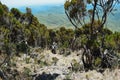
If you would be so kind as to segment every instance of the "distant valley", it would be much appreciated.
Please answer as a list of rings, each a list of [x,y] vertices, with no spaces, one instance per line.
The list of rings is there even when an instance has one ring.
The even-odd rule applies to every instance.
[[[40,22],[46,25],[51,28],[64,27],[72,28],[74,26],[72,26],[64,12],[64,6],[62,5],[58,5],[60,6],[50,6],[43,10],[41,10],[38,12],[33,14],[39,19]]]
[[[64,12],[64,6],[62,5],[46,5],[48,6],[43,6],[37,7],[39,6],[35,6],[29,7],[32,9],[33,13],[38,19],[39,21],[47,26],[49,27],[47,28],[56,28],[60,27],[73,28],[72,24],[70,23],[67,17]],[[120,7],[120,6],[117,7],[117,11],[112,12],[114,13],[114,15],[110,15],[108,18],[108,20],[105,26],[109,27],[111,30],[116,31],[120,31],[120,11],[119,7]],[[26,11],[22,9],[24,8],[19,9],[23,11]]]

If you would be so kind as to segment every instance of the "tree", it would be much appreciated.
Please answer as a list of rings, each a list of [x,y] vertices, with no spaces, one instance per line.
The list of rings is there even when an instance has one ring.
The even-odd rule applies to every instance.
[[[96,55],[95,53],[99,54],[97,56],[101,55],[101,52],[104,52],[99,50],[102,50],[99,48],[104,48],[104,43],[105,33],[103,29],[104,29],[104,26],[107,20],[108,15],[113,11],[116,5],[120,3],[120,0],[66,0],[65,4],[64,5],[65,12],[69,20],[73,25],[76,28],[74,29],[79,29],[80,26],[84,26],[85,31],[84,32],[87,30],[87,33],[85,33],[87,38],[87,42],[86,42],[84,47],[85,51],[83,55],[84,56],[86,57],[86,60],[83,59],[84,68],[85,67],[86,67],[90,69],[92,69],[93,68],[92,63],[93,63],[91,59],[93,59],[94,55],[95,57]],[[102,36],[101,37],[100,41],[99,43],[97,39],[100,38],[100,36],[98,36],[98,34]],[[97,26],[96,24],[97,21]],[[98,50],[97,52],[95,51]],[[84,58],[83,56],[82,58]],[[86,27],[88,28],[85,28]]]
[[[16,8],[12,8],[11,11],[11,12],[14,16],[14,18],[15,16],[17,20],[18,19],[21,17],[22,13]]]
[[[67,0],[64,5],[65,11],[66,14],[71,23],[73,24],[75,28],[77,28],[81,25],[82,26],[86,24],[86,23],[90,23],[90,28],[91,40],[93,37],[93,35],[95,31],[93,31],[94,29],[94,25],[95,27],[94,23],[96,20],[99,21],[99,28],[96,30],[100,31],[101,31],[101,30],[104,26],[105,22],[106,24],[107,16],[110,15],[108,14],[112,12],[115,6],[119,1],[120,0]],[[89,19],[89,20],[87,19],[88,17]]]

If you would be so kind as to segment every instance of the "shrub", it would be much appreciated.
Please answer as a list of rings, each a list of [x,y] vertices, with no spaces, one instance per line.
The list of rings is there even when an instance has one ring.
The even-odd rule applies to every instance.
[[[45,61],[38,60],[38,65],[39,63],[40,67],[48,66],[48,63]]]
[[[95,59],[95,64],[94,62],[95,66],[99,66],[100,65],[102,60],[100,59],[102,58],[97,57],[97,59]]]
[[[71,80],[70,77],[70,75],[66,75],[64,80]]]
[[[55,57],[52,58],[54,64],[56,65],[56,64],[59,59]]]
[[[31,71],[29,68],[24,67],[24,72],[23,73],[28,76],[30,75]]]
[[[30,58],[27,58],[25,59],[27,64],[29,64],[30,60]]]
[[[73,59],[71,64],[72,66],[72,71],[75,71],[76,72],[80,70],[80,66],[82,66],[74,59]]]

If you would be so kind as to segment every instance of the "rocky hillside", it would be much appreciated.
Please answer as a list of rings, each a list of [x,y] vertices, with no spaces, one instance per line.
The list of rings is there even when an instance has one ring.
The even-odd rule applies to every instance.
[[[119,80],[120,70],[118,69],[112,70],[106,69],[105,72],[101,73],[94,70],[86,72],[83,69],[83,65],[81,61],[81,58],[82,50],[75,52],[73,52],[68,55],[64,54],[60,54],[59,50],[57,53],[58,54],[54,54],[49,50],[43,50],[40,48],[32,48],[30,54],[28,55],[21,53],[21,55],[17,56],[13,56],[15,57],[11,58],[11,64],[12,68],[7,68],[7,65],[5,68],[11,72],[13,72],[11,75],[9,72],[9,79],[13,80],[14,79],[18,80],[22,79],[26,80],[30,79],[28,80]],[[14,74],[16,74],[15,77],[16,78],[13,78]]]

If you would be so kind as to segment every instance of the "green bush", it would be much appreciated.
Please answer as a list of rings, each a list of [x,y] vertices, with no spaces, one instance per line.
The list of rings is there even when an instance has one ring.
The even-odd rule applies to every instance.
[[[66,75],[64,80],[71,80],[73,79],[70,79],[70,75]]]
[[[18,43],[16,46],[16,49],[17,51],[26,53],[30,50],[29,49],[28,45],[25,44],[25,42],[20,42],[22,43]]]
[[[25,58],[27,64],[31,63],[30,62],[30,58]]]
[[[45,61],[38,60],[38,63],[40,67],[48,66],[48,63]]]
[[[78,63],[74,58],[72,61],[72,71],[75,71],[76,72],[80,70],[80,65],[81,67],[80,63]]]
[[[59,59],[55,57],[52,58],[54,64],[56,65],[56,64]]]
[[[98,57],[97,58],[96,60],[95,58],[95,64],[94,62],[95,66],[99,66],[101,63],[102,59]]]
[[[29,68],[24,67],[24,72],[23,73],[28,76],[30,75],[31,71]]]

